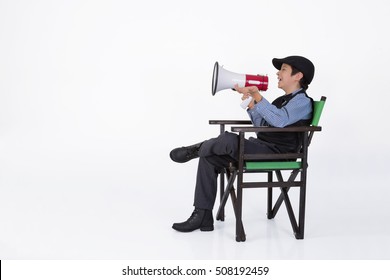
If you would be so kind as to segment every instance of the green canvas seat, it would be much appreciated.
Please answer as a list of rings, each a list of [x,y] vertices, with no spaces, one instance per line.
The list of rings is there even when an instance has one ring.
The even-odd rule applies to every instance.
[[[246,237],[242,220],[242,201],[243,189],[248,188],[267,188],[267,215],[268,219],[274,218],[282,204],[285,204],[294,233],[296,239],[304,239],[304,230],[305,214],[308,149],[315,131],[321,131],[321,127],[318,125],[326,101],[326,97],[322,97],[320,101],[314,101],[314,108],[312,122],[310,126],[291,127],[285,128],[263,127],[253,127],[250,121],[224,120],[210,120],[208,124],[220,126],[220,133],[224,132],[227,126],[231,126],[231,131],[239,134],[239,159],[237,165],[232,165],[220,174],[220,205],[217,214],[217,220],[224,221],[224,208],[230,194],[236,219],[236,241],[245,241]],[[282,154],[245,154],[244,145],[245,133],[257,133],[259,132],[295,132],[302,133],[303,137],[303,143],[300,151],[296,153]],[[288,193],[291,187],[299,187],[298,222],[296,219],[294,212]],[[268,173],[267,180],[257,182],[252,180],[248,182],[244,180],[245,173]],[[273,188],[279,188],[281,192],[277,200],[273,202]],[[282,171],[291,170],[289,178],[284,181]],[[227,183],[225,188],[225,174],[227,179]],[[236,185],[237,189],[235,191],[234,184],[237,179]],[[275,182],[273,176],[275,174],[277,179]]]
[[[246,162],[245,165],[245,169],[248,170],[269,170],[278,169],[283,170],[296,169],[301,168],[301,162],[293,161],[295,162]]]

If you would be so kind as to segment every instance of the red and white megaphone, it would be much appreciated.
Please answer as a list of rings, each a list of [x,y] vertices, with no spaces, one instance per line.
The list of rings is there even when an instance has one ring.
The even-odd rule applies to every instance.
[[[215,62],[212,81],[212,94],[213,96],[219,91],[226,89],[232,89],[237,83],[239,87],[255,86],[261,91],[266,91],[268,88],[268,76],[259,75],[241,74],[231,72],[225,69],[221,66],[219,66],[218,62]],[[241,107],[246,108],[249,104],[253,98],[247,98],[241,105]]]

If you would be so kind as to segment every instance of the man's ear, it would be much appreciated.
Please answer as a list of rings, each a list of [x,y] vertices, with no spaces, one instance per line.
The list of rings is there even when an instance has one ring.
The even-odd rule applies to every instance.
[[[298,81],[300,81],[303,77],[303,73],[301,72],[297,72],[294,76],[294,78]]]

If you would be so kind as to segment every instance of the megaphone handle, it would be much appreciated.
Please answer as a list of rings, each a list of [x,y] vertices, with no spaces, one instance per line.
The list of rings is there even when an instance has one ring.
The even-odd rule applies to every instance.
[[[251,97],[249,97],[243,101],[240,105],[243,109],[246,109],[252,100],[254,98],[250,96]]]

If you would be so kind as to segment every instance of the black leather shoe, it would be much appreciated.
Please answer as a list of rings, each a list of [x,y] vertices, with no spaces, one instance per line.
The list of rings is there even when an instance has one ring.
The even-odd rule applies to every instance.
[[[172,227],[174,229],[181,232],[190,232],[199,229],[202,231],[212,231],[214,230],[213,221],[212,211],[210,210],[201,209],[195,208],[195,209],[188,220],[184,222],[180,223],[174,223]]]
[[[179,163],[183,163],[193,159],[199,157],[199,150],[203,142],[190,146],[178,148],[173,149],[170,153],[170,158],[174,161]]]

